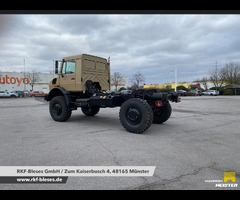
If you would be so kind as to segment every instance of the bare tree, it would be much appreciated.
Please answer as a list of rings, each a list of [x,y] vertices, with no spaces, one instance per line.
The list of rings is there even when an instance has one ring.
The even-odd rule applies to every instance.
[[[143,76],[141,72],[138,72],[134,74],[133,75],[130,80],[130,82],[132,83],[132,87],[133,85],[135,89],[139,89],[141,82],[142,84],[145,80],[145,77]]]
[[[26,75],[26,79],[27,77],[29,79],[29,83],[32,88],[32,92],[33,90],[33,88],[36,82],[39,82],[41,80],[39,74],[39,73],[34,70],[33,69],[31,73],[27,73]]]
[[[221,75],[226,83],[229,84],[240,84],[240,64],[235,62],[230,62],[226,64],[221,70]]]
[[[130,88],[132,90],[137,90],[138,88],[139,87],[135,84],[137,83],[133,83]]]
[[[223,70],[222,72],[222,69],[219,70],[217,63],[216,61],[215,67],[214,65],[213,69],[210,70],[210,81],[213,82],[215,88],[217,88],[222,87],[222,86],[224,82],[224,78],[222,74]]]
[[[203,85],[205,90],[208,90],[208,87],[207,82],[209,81],[207,77],[203,77],[200,81]]]
[[[123,80],[123,77],[121,73],[119,72],[114,72],[114,73],[111,77],[111,83],[114,84],[115,88],[115,92],[117,92],[117,88],[119,84],[121,84]]]
[[[235,62],[228,62],[224,67],[219,69],[217,65],[217,62],[216,64],[210,72],[210,79],[213,83],[216,88],[217,88],[221,87],[224,83],[229,84],[240,84],[240,64]]]

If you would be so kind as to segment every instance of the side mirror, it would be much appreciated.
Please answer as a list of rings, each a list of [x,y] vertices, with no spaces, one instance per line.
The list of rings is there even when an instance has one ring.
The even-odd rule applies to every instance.
[[[55,60],[55,74],[58,74],[58,60]]]

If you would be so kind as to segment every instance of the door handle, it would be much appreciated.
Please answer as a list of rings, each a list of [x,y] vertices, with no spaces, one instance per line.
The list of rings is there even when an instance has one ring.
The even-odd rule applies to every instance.
[[[75,78],[71,78],[71,80],[75,80]]]

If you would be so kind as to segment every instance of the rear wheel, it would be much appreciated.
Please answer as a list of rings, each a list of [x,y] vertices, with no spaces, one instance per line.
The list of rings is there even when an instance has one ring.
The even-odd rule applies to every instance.
[[[172,110],[171,106],[169,102],[168,101],[165,105],[157,109],[153,110],[154,117],[153,119],[153,123],[157,124],[161,124],[165,122],[170,118],[172,111]]]
[[[144,100],[137,98],[131,98],[123,103],[120,109],[119,115],[121,123],[124,128],[130,132],[137,133],[141,133],[148,129],[151,125],[153,120],[153,113],[151,108],[149,104]]]
[[[49,105],[49,109],[51,117],[56,121],[62,122],[67,121],[70,117],[72,113],[72,112],[67,105],[65,98],[62,96],[57,96],[53,98],[52,98]]]
[[[91,106],[87,107],[83,107],[81,108],[83,113],[87,116],[93,116],[97,114],[99,112],[100,108],[97,106]]]

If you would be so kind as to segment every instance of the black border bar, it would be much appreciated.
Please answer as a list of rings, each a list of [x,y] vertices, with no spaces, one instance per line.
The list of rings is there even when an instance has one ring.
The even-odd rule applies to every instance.
[[[32,9],[34,10],[0,10],[0,14],[240,14],[240,10],[36,10]]]

